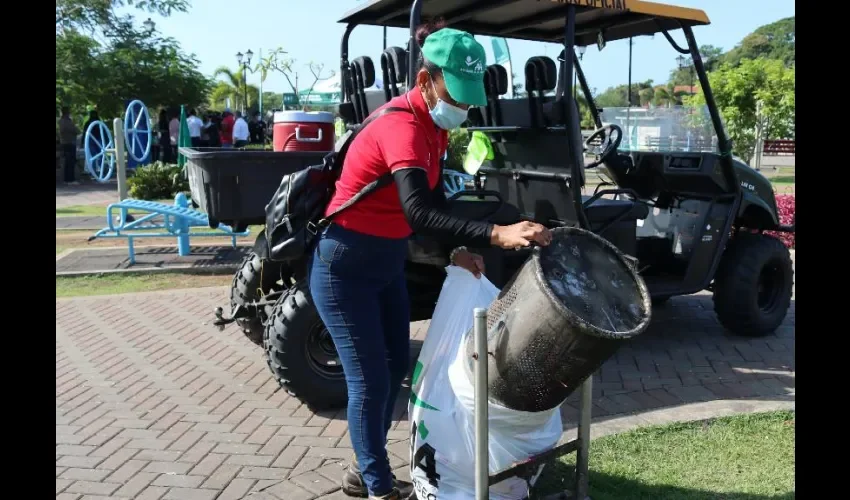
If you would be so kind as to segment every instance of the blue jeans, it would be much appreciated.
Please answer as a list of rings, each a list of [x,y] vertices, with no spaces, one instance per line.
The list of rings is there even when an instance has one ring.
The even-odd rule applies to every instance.
[[[360,234],[332,224],[320,237],[308,264],[310,290],[320,316],[332,337],[340,357],[348,388],[347,416],[351,441],[362,475],[371,495],[380,496],[391,492],[393,484],[386,446],[395,401],[409,366],[409,331],[410,309],[404,271],[408,239],[389,239]]]

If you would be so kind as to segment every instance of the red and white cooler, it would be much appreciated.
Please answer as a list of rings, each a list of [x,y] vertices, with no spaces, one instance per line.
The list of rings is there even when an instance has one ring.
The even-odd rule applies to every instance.
[[[278,152],[289,152],[293,151],[312,152],[329,152],[333,150],[335,141],[334,116],[332,112],[321,112],[293,111],[279,111],[274,113],[273,138],[273,151]]]

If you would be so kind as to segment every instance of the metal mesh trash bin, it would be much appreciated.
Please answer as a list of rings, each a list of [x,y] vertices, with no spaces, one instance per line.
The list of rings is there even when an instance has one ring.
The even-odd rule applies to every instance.
[[[549,247],[538,248],[508,283],[488,309],[487,321],[489,362],[488,373],[489,401],[511,409],[532,412],[549,410],[559,405],[590,376],[628,339],[643,332],[651,320],[651,302],[645,283],[621,251],[606,240],[588,231],[575,228],[556,228]],[[474,343],[473,335],[468,335],[465,347],[468,361],[467,372],[472,380]]]

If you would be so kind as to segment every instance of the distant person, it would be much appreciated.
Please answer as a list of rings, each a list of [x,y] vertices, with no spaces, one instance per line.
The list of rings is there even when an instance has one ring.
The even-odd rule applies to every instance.
[[[250,142],[253,144],[258,144],[263,145],[265,141],[266,129],[266,125],[259,113],[253,115],[249,124],[251,136]]]
[[[221,147],[220,130],[220,118],[215,113],[210,113],[208,116],[208,120],[205,126],[205,131],[207,135],[207,147]]]
[[[177,147],[179,143],[179,138],[180,122],[178,118],[176,113],[172,113],[170,122],[169,123],[169,135],[171,143],[171,151],[172,159],[177,159]]]
[[[205,113],[202,121],[201,136],[201,147],[209,147],[210,140],[209,135],[209,128],[211,124],[211,119],[209,113]]]
[[[95,110],[91,110],[89,113],[89,117],[85,124],[82,132],[85,133],[88,129],[91,124],[95,122],[100,120],[98,112]],[[97,128],[97,137],[100,142],[100,128]]]
[[[69,107],[65,106],[61,108],[61,116],[58,121],[59,135],[60,143],[64,157],[64,183],[74,185],[78,184],[75,179],[77,142],[77,137],[80,132],[71,117]]]
[[[173,163],[172,154],[172,144],[170,134],[168,115],[166,109],[161,109],[158,120],[157,130],[161,152],[161,162],[168,164]]]
[[[229,109],[225,109],[219,128],[221,145],[222,148],[233,148],[233,132],[235,119]]]
[[[239,148],[245,147],[249,144],[250,136],[249,126],[238,110],[235,114],[236,117],[233,128],[233,143],[234,147]]]
[[[203,126],[203,122],[196,114],[195,109],[190,109],[187,121],[191,144],[191,147],[196,148],[201,146],[201,135]]]

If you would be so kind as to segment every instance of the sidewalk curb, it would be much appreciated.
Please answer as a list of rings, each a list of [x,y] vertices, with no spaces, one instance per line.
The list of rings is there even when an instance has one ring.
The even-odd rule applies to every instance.
[[[164,268],[117,269],[110,269],[86,271],[68,271],[56,272],[56,277],[100,276],[113,274],[132,275],[161,274],[175,273],[205,275],[222,275],[233,274],[239,268],[239,263],[234,263],[205,267],[179,266]]]
[[[795,411],[795,394],[784,396],[775,396],[767,398],[750,398],[714,400],[706,402],[692,403],[635,413],[593,418],[591,422],[591,439],[617,434],[648,426],[665,425],[682,422],[696,422],[721,417],[752,413],[784,410]],[[563,433],[561,442],[577,438],[577,433],[576,423],[572,423]]]
[[[239,268],[240,262],[234,262],[205,266],[195,266],[191,264],[182,264],[166,267],[150,267],[119,269],[110,269],[79,271],[62,271],[56,272],[56,277],[93,276],[112,274],[148,274],[171,273],[196,274],[233,274]],[[62,259],[70,256],[77,251],[93,251],[126,250],[126,247],[107,247],[81,248],[69,248],[56,255],[57,263]],[[159,245],[136,245],[135,250],[141,250],[155,248],[172,248]],[[252,248],[252,244],[237,242],[236,248]]]

